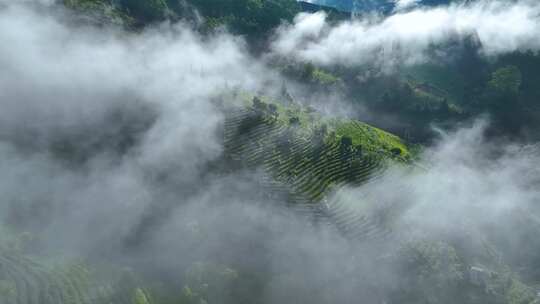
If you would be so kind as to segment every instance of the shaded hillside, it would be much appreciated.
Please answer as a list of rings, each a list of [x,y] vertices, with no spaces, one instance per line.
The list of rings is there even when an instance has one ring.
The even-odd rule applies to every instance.
[[[318,202],[329,192],[345,185],[359,185],[381,174],[388,161],[407,162],[411,156],[405,144],[396,136],[358,121],[345,119],[323,117],[313,109],[295,104],[284,106],[265,102],[255,96],[250,107],[229,109],[224,130],[225,152],[231,159],[253,166],[263,166],[276,180],[290,185],[293,190],[314,202]]]
[[[102,303],[135,304],[150,304],[149,297],[143,289],[138,288],[135,274],[117,269],[113,272],[107,271],[103,272],[98,276],[95,266],[91,270],[81,263],[68,263],[64,260],[58,262],[42,262],[37,258],[29,256],[17,249],[7,248],[2,242],[0,250],[0,299],[3,304],[79,304]]]
[[[262,170],[261,184],[275,195],[279,194],[286,198],[291,208],[315,220],[327,223],[354,239],[370,239],[386,235],[390,232],[389,227],[378,215],[364,213],[357,208],[341,201],[335,194],[345,187],[357,187],[377,180],[385,171],[388,166],[402,164],[406,166],[411,162],[412,156],[407,146],[399,137],[358,121],[340,118],[325,117],[309,107],[302,106],[291,101],[287,106],[267,101],[254,97],[248,106],[227,106],[224,130],[224,142],[226,162],[234,164],[239,168],[250,168]],[[363,202],[369,205],[379,203],[375,200]]]
[[[76,0],[62,0],[67,7],[89,14],[102,22],[110,22],[125,25],[129,27],[141,27],[166,20],[188,20],[194,23],[202,23],[201,30],[206,31],[222,26],[227,27],[232,33],[244,35],[251,39],[260,39],[267,35],[284,20],[290,21],[300,10],[300,5],[294,0],[267,0],[263,1],[251,0],[223,0],[217,1],[199,0]]]
[[[499,142],[496,147],[483,142],[484,126],[479,122],[459,133],[449,133],[422,153],[409,140],[419,138],[434,121],[448,124],[460,121],[475,109],[461,98],[472,94],[480,109],[495,107],[501,118],[511,113],[507,102],[526,96],[527,105],[536,101],[534,55],[513,57],[490,63],[463,57],[459,65],[428,63],[401,67],[382,73],[375,62],[361,66],[324,66],[287,56],[272,58],[272,35],[283,20],[291,20],[300,9],[295,0],[57,0],[68,7],[13,5],[13,10],[0,11],[13,30],[0,29],[0,36],[11,42],[0,47],[9,57],[0,60],[8,68],[0,81],[8,93],[2,117],[0,190],[4,198],[0,202],[0,304],[346,304],[350,303],[435,304],[538,304],[536,285],[540,282],[538,197],[539,170],[533,170],[540,156],[501,151],[513,148]],[[341,23],[318,23],[324,32]],[[253,56],[252,48],[262,50],[260,57]],[[336,110],[345,116],[314,109]],[[474,88],[467,87],[477,77]],[[285,25],[277,30],[288,33]]]

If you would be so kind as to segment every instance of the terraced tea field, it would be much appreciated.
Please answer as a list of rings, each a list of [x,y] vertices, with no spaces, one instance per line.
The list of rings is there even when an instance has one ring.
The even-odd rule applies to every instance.
[[[20,253],[5,251],[0,251],[0,299],[2,304],[88,304],[95,303],[148,304],[147,295],[141,289],[135,288],[126,280],[118,284],[114,284],[106,280],[94,278],[84,266],[76,264],[59,268],[52,267],[36,262],[34,258],[27,257]]]
[[[354,187],[375,181],[382,175],[391,163],[407,163],[410,156],[405,144],[395,136],[357,121],[322,117],[313,110],[298,105],[276,106],[255,99],[252,106],[231,108],[227,111],[223,134],[225,158],[232,167],[259,169],[259,182],[269,194],[285,201],[291,211],[310,218],[313,222],[331,227],[339,231],[348,238],[358,240],[377,240],[388,236],[393,232],[377,214],[362,211],[354,204],[362,202],[360,198],[353,200],[343,200],[337,193],[347,187]],[[151,304],[149,293],[139,287],[144,285],[128,275],[122,276],[122,270],[116,269],[114,278],[106,275],[108,271],[96,271],[96,264],[88,268],[82,263],[61,262],[61,267],[50,261],[27,255],[17,250],[3,249],[0,243],[0,304]]]
[[[271,178],[263,182],[277,191],[288,191],[289,203],[294,209],[315,214],[316,218],[331,222],[350,237],[357,239],[369,239],[386,236],[390,233],[379,221],[364,214],[359,214],[354,207],[340,201],[333,194],[345,187],[356,187],[378,179],[385,171],[391,163],[407,163],[410,156],[406,146],[398,137],[357,121],[344,119],[326,119],[309,109],[305,109],[300,106],[284,107],[267,104],[255,98],[252,107],[233,108],[227,112],[224,128],[224,146],[227,157],[232,162],[253,168],[262,168]]]

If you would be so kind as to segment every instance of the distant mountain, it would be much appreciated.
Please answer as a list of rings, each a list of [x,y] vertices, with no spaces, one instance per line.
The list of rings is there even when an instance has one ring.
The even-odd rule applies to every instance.
[[[300,6],[301,11],[311,13],[322,11],[326,12],[329,17],[329,18],[342,19],[349,19],[351,15],[351,13],[346,11],[340,10],[335,7],[331,6],[322,5],[311,2],[301,0],[297,2],[301,5]]]
[[[359,12],[378,11],[384,13],[389,13],[393,11],[398,1],[399,0],[311,0],[307,2],[315,4],[324,6],[333,7],[341,11],[346,12]],[[418,5],[434,6],[439,5],[443,5],[452,2],[452,0],[419,0]]]

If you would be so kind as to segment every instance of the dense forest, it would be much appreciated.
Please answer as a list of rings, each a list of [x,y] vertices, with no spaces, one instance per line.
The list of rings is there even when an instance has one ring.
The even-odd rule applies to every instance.
[[[301,3],[293,0],[37,0],[18,1],[0,0],[0,53],[0,231],[0,304],[76,304],[377,303],[540,303],[540,169],[540,86],[540,48],[533,38],[540,34],[540,5],[530,1],[366,1]]]
[[[480,55],[481,45],[476,36],[472,35],[461,41],[454,41],[452,46],[438,46],[450,49],[441,57],[437,56],[428,62],[413,66],[396,67],[393,73],[380,73],[381,66],[331,66],[317,67],[311,62],[292,61],[286,58],[279,58],[273,63],[288,77],[311,86],[316,90],[336,90],[377,114],[380,110],[386,115],[394,115],[406,124],[409,134],[415,134],[413,141],[423,142],[430,139],[429,127],[433,122],[445,126],[468,120],[481,114],[490,114],[493,119],[493,132],[500,135],[517,136],[529,142],[538,139],[538,116],[540,112],[537,103],[538,93],[534,84],[539,73],[537,68],[538,56],[533,52],[517,52],[494,58],[487,58]],[[245,36],[254,48],[255,55],[260,55],[271,40],[273,32],[283,21],[291,21],[301,8],[297,2],[288,0],[259,1],[253,0],[240,1],[168,0],[136,1],[128,0],[113,2],[98,0],[65,0],[65,4],[78,10],[100,11],[111,19],[118,21],[128,27],[142,27],[167,20],[190,20],[204,33],[209,34],[224,27],[234,33]],[[403,130],[402,126],[384,125],[388,129],[398,133]],[[336,15],[337,21],[343,20],[343,16]],[[370,118],[357,117],[363,121]]]

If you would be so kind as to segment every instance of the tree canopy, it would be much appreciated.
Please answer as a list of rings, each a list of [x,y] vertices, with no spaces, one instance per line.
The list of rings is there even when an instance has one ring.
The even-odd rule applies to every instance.
[[[521,71],[515,66],[512,65],[504,67],[498,69],[492,73],[491,79],[488,83],[488,86],[492,89],[500,93],[509,93],[514,94],[518,93],[522,82],[522,78]]]
[[[267,32],[280,24],[282,20],[291,20],[299,11],[299,6],[295,0],[223,0],[219,1],[211,0],[188,0],[189,3],[199,10],[204,16],[218,25],[223,24],[230,26],[231,30],[238,33],[250,35],[254,35]]]
[[[144,22],[147,22],[162,19],[166,16],[168,9],[167,3],[163,0],[121,0],[120,3],[124,9],[128,10],[130,14]]]

